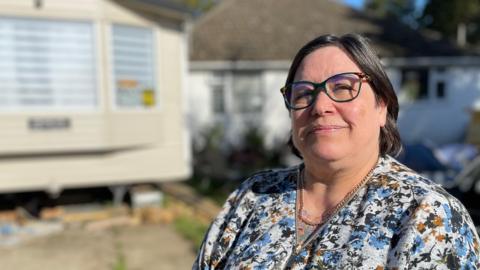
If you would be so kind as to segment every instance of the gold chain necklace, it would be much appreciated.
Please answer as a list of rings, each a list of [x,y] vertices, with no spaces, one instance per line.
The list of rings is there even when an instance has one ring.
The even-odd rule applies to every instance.
[[[317,226],[321,224],[326,220],[332,216],[345,206],[345,205],[357,192],[357,191],[367,183],[376,166],[375,164],[370,170],[364,178],[350,190],[342,200],[334,207],[329,210],[325,211],[322,215],[315,220],[310,219],[310,216],[307,211],[303,209],[303,199],[304,181],[305,169],[299,170],[299,178],[298,189],[297,191],[299,195],[299,207],[297,215],[299,220],[304,223],[311,226]]]

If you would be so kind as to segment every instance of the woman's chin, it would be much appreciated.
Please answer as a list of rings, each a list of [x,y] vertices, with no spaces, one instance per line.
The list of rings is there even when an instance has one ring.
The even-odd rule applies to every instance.
[[[309,151],[309,153],[303,156],[306,158],[309,158],[313,160],[316,160],[326,162],[331,162],[339,160],[344,156],[338,149],[328,149],[322,148],[324,149]]]

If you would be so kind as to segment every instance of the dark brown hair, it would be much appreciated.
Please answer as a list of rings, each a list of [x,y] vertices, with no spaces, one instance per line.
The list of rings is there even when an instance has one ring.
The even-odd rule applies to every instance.
[[[305,57],[314,51],[322,47],[331,46],[336,46],[343,50],[359,67],[364,73],[368,74],[371,79],[369,83],[373,89],[377,102],[383,101],[387,108],[387,120],[385,126],[381,128],[380,133],[379,146],[381,155],[397,155],[401,149],[401,142],[396,123],[398,115],[399,107],[398,101],[392,85],[385,72],[379,58],[367,40],[363,36],[356,34],[347,34],[342,36],[324,35],[318,37],[312,40],[302,47],[297,53],[290,67],[286,82],[286,84],[292,83],[298,68]],[[291,135],[288,144],[295,155],[302,158],[301,153],[295,148]]]

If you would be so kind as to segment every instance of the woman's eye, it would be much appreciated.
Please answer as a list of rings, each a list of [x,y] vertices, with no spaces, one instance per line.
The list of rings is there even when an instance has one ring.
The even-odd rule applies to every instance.
[[[353,89],[351,85],[349,84],[336,84],[333,89],[333,91],[352,91]]]
[[[312,95],[312,91],[311,90],[303,89],[301,90],[297,90],[294,96],[295,99],[297,100],[302,98],[307,97]]]

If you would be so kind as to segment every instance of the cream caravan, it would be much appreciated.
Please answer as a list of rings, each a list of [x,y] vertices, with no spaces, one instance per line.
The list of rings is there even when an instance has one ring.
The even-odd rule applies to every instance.
[[[41,190],[55,192],[68,188],[126,185],[137,183],[184,179],[190,175],[188,135],[185,125],[183,99],[184,83],[187,67],[186,13],[180,9],[165,5],[160,1],[66,0],[1,0],[0,8],[0,193]]]

